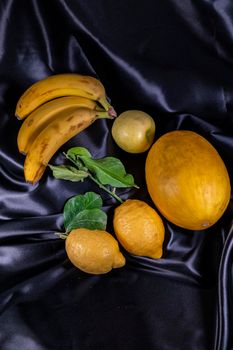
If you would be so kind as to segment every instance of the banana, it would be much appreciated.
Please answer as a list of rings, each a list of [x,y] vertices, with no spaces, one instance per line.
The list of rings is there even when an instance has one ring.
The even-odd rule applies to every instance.
[[[26,156],[24,166],[24,175],[27,182],[34,184],[39,181],[43,174],[49,161],[60,147],[69,140],[92,124],[96,119],[105,118],[112,119],[113,117],[109,116],[107,111],[102,112],[85,108],[77,108],[76,110],[70,113],[62,115],[54,120],[44,129],[41,132],[37,137],[31,146]]]
[[[39,107],[34,111],[25,119],[20,128],[17,139],[18,148],[21,153],[26,154],[34,140],[45,127],[55,118],[57,118],[61,115],[66,114],[71,112],[79,107],[86,107],[92,109],[96,108],[96,102],[83,97],[75,96],[69,96],[67,97],[61,97],[47,102]]]
[[[109,111],[109,115],[116,116],[116,113],[113,108],[109,103],[106,98],[105,89],[101,82],[97,79],[93,77],[77,74],[71,73],[58,74],[51,76],[45,78],[31,85],[23,94],[19,99],[17,103],[16,108],[15,115],[20,119],[24,119],[33,111],[41,105],[46,102],[52,99],[59,97],[67,96],[72,95],[79,96],[87,98],[92,100],[97,101],[101,104],[106,111]]]

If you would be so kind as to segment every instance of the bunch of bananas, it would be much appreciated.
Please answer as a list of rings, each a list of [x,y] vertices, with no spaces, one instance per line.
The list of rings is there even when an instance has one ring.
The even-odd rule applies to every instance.
[[[24,172],[25,180],[33,184],[40,180],[50,159],[63,144],[92,124],[96,119],[103,118],[113,119],[117,115],[107,100],[104,86],[99,80],[93,77],[77,74],[70,73],[68,74],[59,74],[47,77],[35,83],[28,88],[19,99],[16,108],[15,116],[21,120],[25,119],[22,124],[19,131],[17,141],[19,151],[26,155],[24,166]]]

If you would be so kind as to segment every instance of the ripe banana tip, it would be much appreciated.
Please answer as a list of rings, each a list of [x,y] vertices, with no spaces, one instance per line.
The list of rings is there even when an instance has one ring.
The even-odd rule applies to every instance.
[[[44,171],[42,172],[38,175],[33,178],[29,179],[28,180],[25,176],[25,180],[27,184],[34,186],[38,184],[39,184],[39,182],[43,175]]]
[[[18,120],[22,120],[21,119],[16,113],[15,116]]]
[[[30,185],[34,185],[35,183],[31,181],[26,181],[26,183]]]

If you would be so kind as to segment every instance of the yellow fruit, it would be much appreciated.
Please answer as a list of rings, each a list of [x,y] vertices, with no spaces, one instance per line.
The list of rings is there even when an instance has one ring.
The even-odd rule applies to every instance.
[[[162,246],[164,239],[165,231],[163,223],[160,217],[155,210],[146,203],[140,200],[133,199],[129,199],[115,209],[113,221],[114,229],[117,238],[121,244],[129,253],[140,256],[145,256],[153,258],[160,258],[162,255]]]
[[[83,97],[75,96],[66,96],[64,97],[57,98],[43,104],[39,107],[26,118],[22,124],[18,134],[17,140],[18,148],[21,153],[26,154],[30,148],[33,142],[43,129],[51,122],[59,117],[64,114],[69,114],[79,107],[86,107],[92,109],[96,107],[96,102]]]
[[[47,165],[52,157],[60,147],[73,137],[89,127],[95,120],[103,118],[110,118],[106,112],[98,111],[80,107],[73,111],[73,112],[62,114],[59,117],[52,121],[41,131],[32,144],[25,159],[24,168],[25,181],[33,184],[39,181],[43,175]]]
[[[114,121],[112,128],[112,135],[114,140],[119,147],[127,152],[132,153],[140,153],[144,152],[149,149],[153,141],[155,132],[155,123],[152,117],[146,113],[142,111],[136,110],[130,110],[124,112],[117,117]]]
[[[146,180],[149,193],[155,204],[161,213],[171,222],[181,227],[192,230],[202,230],[209,227],[218,221],[224,212],[229,202],[231,189],[230,182],[227,170],[220,156],[213,146],[204,138],[196,133],[189,131],[174,131],[166,134],[159,138],[150,149],[146,161]]]
[[[81,270],[87,273],[94,274],[103,274],[108,272],[114,268],[118,268],[125,265],[125,259],[119,250],[118,242],[114,238],[112,235],[105,231],[99,230],[91,230],[84,228],[79,228],[71,231],[66,239],[65,244],[66,251],[69,258],[72,263]]]
[[[55,98],[67,96],[78,96],[87,98],[99,102],[110,115],[117,116],[114,110],[107,100],[104,86],[99,80],[94,77],[71,73],[63,74],[57,74],[49,76],[34,83],[22,94],[17,103],[15,114],[19,119],[24,119],[37,108],[43,104]]]

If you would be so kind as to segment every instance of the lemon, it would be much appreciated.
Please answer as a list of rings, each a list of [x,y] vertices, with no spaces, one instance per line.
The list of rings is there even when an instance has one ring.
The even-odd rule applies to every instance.
[[[115,209],[113,221],[114,230],[118,240],[121,244],[129,253],[140,256],[144,256],[156,259],[160,258],[163,252],[162,248],[165,232],[164,226],[162,220],[155,210],[146,203],[140,200],[134,199],[129,199]]]
[[[94,274],[103,274],[109,272],[113,268],[117,268],[121,267],[125,265],[125,259],[119,250],[119,246],[118,243],[112,235],[105,231],[101,230],[91,230],[84,228],[79,228],[71,231],[66,239],[65,246],[68,257],[73,264],[81,270],[87,273]]]

